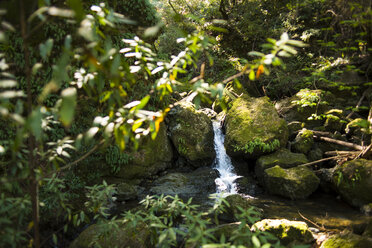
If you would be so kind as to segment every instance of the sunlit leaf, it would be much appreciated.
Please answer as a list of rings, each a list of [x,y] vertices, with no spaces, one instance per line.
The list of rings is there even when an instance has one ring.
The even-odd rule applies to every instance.
[[[74,11],[67,9],[63,9],[55,7],[49,7],[48,10],[48,14],[52,16],[57,16],[61,17],[70,18],[74,17],[75,15]]]
[[[143,109],[146,105],[150,99],[150,95],[148,95],[144,97],[136,107],[136,109]]]
[[[14,80],[0,80],[0,88],[9,88],[17,86],[17,82]]]
[[[249,74],[249,79],[252,81],[256,80],[255,79],[255,73],[253,69],[252,68]]]

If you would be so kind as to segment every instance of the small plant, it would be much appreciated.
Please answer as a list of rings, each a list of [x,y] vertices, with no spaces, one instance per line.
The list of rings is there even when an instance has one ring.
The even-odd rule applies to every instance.
[[[248,154],[252,154],[256,148],[264,152],[270,152],[275,150],[280,147],[280,143],[278,139],[275,139],[271,142],[266,143],[264,142],[259,138],[255,138],[254,140],[249,142],[242,147],[238,146],[234,146],[234,152],[240,151],[244,151],[244,153]]]
[[[112,145],[107,148],[105,157],[106,163],[110,166],[112,174],[113,173],[118,173],[120,170],[122,165],[125,165],[129,163],[132,159],[132,157],[128,154],[121,151],[120,150],[116,145]]]
[[[228,248],[237,247],[266,247],[281,248],[279,240],[271,234],[264,232],[251,230],[251,226],[259,220],[259,213],[252,208],[247,209],[239,208],[234,217],[240,221],[234,230],[229,235],[221,234],[221,230],[219,224],[218,215],[227,212],[230,206],[228,202],[224,199],[216,198],[214,206],[205,211],[201,210],[200,206],[192,204],[192,198],[185,203],[177,196],[148,196],[140,202],[144,208],[135,212],[128,211],[122,215],[123,219],[109,220],[99,223],[101,232],[96,233],[96,237],[90,237],[97,241],[96,245],[102,245],[99,241],[98,237],[110,238],[113,234],[104,230],[114,230],[119,226],[125,226],[129,232],[135,233],[135,230],[142,230],[150,236],[147,246],[167,248],[170,247],[224,247]]]

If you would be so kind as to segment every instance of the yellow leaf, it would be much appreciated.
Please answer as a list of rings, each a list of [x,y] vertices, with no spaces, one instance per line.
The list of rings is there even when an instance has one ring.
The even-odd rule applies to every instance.
[[[28,225],[27,229],[28,231],[32,229],[34,225],[34,223],[32,220]]]

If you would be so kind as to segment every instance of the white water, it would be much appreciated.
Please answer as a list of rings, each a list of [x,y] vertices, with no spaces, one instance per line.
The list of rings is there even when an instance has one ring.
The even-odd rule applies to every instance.
[[[240,177],[235,174],[233,166],[230,157],[226,153],[224,145],[224,136],[222,132],[221,127],[219,122],[213,122],[214,134],[214,146],[216,153],[215,168],[218,170],[220,177],[215,180],[217,188],[217,193],[237,194],[237,186],[235,180]]]

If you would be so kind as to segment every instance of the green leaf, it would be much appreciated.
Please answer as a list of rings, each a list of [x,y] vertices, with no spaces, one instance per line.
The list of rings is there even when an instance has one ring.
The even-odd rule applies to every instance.
[[[249,74],[249,79],[252,81],[256,80],[255,79],[255,73],[253,69],[252,68]]]
[[[252,236],[252,242],[255,248],[256,246],[257,248],[262,246],[261,245],[261,244],[258,238],[256,237],[258,236]]]
[[[148,102],[150,98],[150,95],[148,95],[144,97],[136,107],[137,110],[144,108]]]
[[[70,8],[75,12],[75,18],[79,21],[81,21],[84,17],[85,15],[83,6],[80,0],[67,0],[67,3]]]
[[[34,109],[29,117],[27,121],[28,125],[29,128],[31,132],[35,137],[38,140],[40,140],[42,132],[42,114],[40,110],[40,107]]]
[[[40,63],[36,63],[32,68],[32,75],[35,75],[38,71],[38,70],[42,68],[42,64]]]
[[[56,244],[57,244],[58,241],[57,238],[56,234],[53,234],[53,243]]]
[[[75,88],[70,87],[62,91],[61,95],[62,97],[62,101],[60,111],[60,118],[63,125],[68,126],[70,125],[73,119],[75,111],[76,104],[77,92]]]
[[[45,59],[46,61],[47,56],[49,56],[51,52],[53,45],[53,39],[48,39],[43,45],[43,43],[39,45],[40,53],[40,54],[44,61]]]

